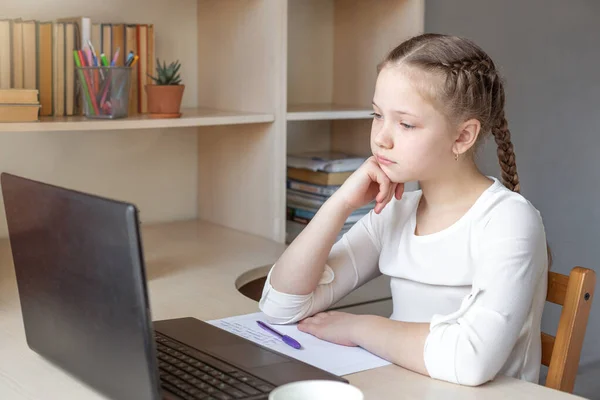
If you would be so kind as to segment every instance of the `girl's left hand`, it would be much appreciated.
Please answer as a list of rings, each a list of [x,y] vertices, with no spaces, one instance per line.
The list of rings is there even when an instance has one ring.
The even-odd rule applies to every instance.
[[[358,346],[351,339],[351,332],[355,329],[358,315],[334,311],[317,313],[315,316],[304,319],[298,325],[298,329],[303,332],[308,333],[320,339],[330,342],[346,346]]]

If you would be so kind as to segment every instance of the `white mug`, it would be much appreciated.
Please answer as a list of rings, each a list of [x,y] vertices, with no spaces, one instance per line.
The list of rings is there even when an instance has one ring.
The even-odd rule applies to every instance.
[[[351,385],[342,382],[325,380],[308,380],[289,383],[278,387],[272,391],[269,396],[269,400],[364,400],[364,395],[359,389]]]

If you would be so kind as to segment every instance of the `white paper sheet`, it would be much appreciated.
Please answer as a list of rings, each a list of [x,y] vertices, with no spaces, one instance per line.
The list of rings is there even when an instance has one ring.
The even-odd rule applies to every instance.
[[[286,344],[278,337],[266,331],[257,324],[258,319],[267,323],[262,312],[251,314],[236,316],[218,320],[207,321],[208,323],[289,356],[332,373],[339,376],[345,375],[378,367],[390,364],[389,362],[359,347],[351,347],[339,345],[324,341],[298,330],[296,325],[271,325],[274,329],[295,339],[303,346],[298,350]]]

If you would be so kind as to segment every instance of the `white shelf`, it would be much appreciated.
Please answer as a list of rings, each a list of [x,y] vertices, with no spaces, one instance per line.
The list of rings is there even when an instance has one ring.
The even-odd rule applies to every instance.
[[[102,130],[117,130],[188,127],[211,126],[242,124],[269,123],[274,121],[274,115],[270,114],[228,111],[199,108],[181,109],[182,114],[181,118],[165,119],[155,119],[146,114],[111,120],[86,118],[81,116],[69,117],[42,117],[36,122],[28,122],[0,123],[0,132],[28,132],[51,131],[79,131]]]
[[[373,110],[366,107],[348,105],[330,104],[324,103],[326,104],[293,104],[288,106],[287,117],[288,121],[324,120],[347,119],[368,119],[372,118],[371,114]]]

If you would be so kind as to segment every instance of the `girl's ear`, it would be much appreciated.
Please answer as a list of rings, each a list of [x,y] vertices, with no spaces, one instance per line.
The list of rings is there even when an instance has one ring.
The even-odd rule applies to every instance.
[[[453,152],[458,155],[463,154],[469,150],[475,143],[480,133],[481,128],[481,124],[479,120],[475,119],[471,119],[462,123],[458,128],[458,136],[457,136],[453,146]]]

